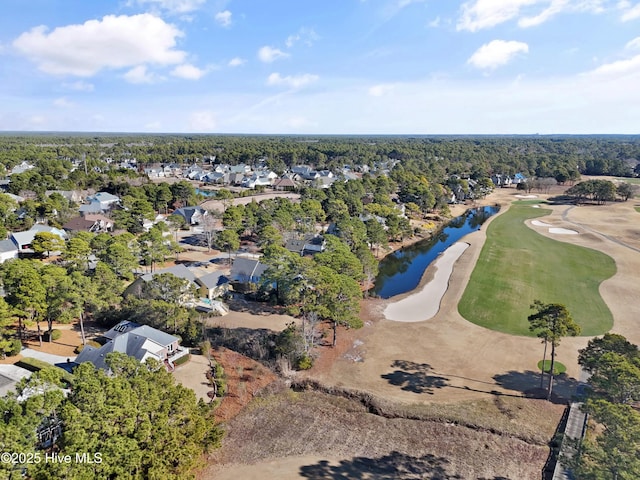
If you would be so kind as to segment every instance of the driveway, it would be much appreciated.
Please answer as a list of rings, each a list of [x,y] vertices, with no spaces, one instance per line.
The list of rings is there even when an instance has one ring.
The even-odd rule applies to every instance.
[[[22,358],[28,357],[37,359],[53,365],[57,363],[66,363],[68,359],[70,361],[74,361],[76,357],[74,356],[67,357],[63,356],[46,353],[31,349],[26,348],[21,351]]]

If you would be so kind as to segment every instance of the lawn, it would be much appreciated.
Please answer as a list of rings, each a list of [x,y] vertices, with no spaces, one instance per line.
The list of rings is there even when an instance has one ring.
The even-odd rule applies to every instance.
[[[533,312],[529,307],[536,298],[545,303],[560,303],[566,306],[582,330],[581,336],[593,336],[603,334],[613,327],[613,316],[599,294],[598,289],[600,284],[615,273],[616,269],[613,259],[600,252],[551,239],[541,235],[525,225],[525,220],[547,215],[550,211],[543,208],[533,208],[531,204],[516,202],[503,214],[494,219],[488,226],[487,238],[466,289],[458,306],[460,314],[469,321],[484,327],[511,334],[532,336],[527,318]]]

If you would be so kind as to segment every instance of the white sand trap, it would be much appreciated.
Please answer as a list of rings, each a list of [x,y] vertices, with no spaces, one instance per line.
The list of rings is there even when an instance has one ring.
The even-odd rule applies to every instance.
[[[463,242],[457,242],[451,246],[437,258],[434,264],[436,268],[434,278],[425,285],[420,291],[388,305],[384,311],[385,317],[389,320],[401,322],[417,322],[431,319],[438,313],[440,302],[448,287],[449,279],[452,273],[455,262],[470,245]]]
[[[555,234],[576,235],[579,233],[577,231],[563,228],[549,228],[549,233]]]
[[[533,207],[531,208],[540,208],[540,205],[536,204],[531,206]]]
[[[536,220],[532,220],[532,225],[542,227],[550,227],[553,225],[540,221]]]
[[[514,196],[517,198],[527,199],[538,198],[538,196],[536,195],[524,195],[518,194]]]

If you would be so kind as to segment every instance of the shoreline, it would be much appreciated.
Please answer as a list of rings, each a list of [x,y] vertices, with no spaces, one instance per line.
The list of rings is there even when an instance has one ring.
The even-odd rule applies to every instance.
[[[426,268],[434,274],[425,282],[421,281],[418,287],[395,301],[388,303],[383,312],[384,317],[388,320],[393,321],[410,323],[430,320],[438,314],[442,299],[448,289],[450,280],[455,264],[465,251],[470,247],[469,243],[459,241],[449,247],[437,257],[433,264]]]

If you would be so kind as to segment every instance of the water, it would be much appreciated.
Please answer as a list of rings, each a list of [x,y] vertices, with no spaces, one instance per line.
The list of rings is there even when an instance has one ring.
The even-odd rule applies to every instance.
[[[379,271],[372,293],[383,298],[387,298],[413,290],[417,287],[427,267],[443,252],[450,246],[458,241],[467,234],[480,229],[481,225],[490,217],[499,211],[499,207],[482,207],[469,210],[463,215],[454,219],[430,239],[421,241],[401,249],[385,257],[379,264]]]
[[[201,195],[209,197],[210,196],[215,196],[217,192],[209,190],[204,190],[197,188],[195,190],[195,193]]]

